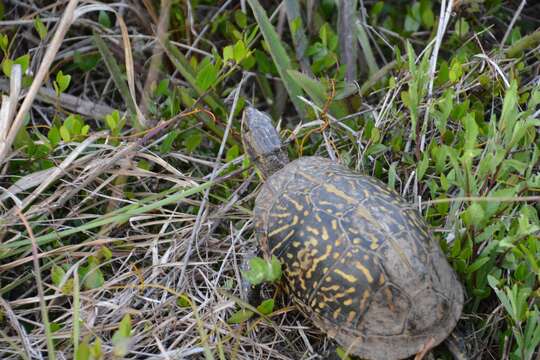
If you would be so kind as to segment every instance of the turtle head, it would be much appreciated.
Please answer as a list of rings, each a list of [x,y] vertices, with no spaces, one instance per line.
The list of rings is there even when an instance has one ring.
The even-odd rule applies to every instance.
[[[266,114],[252,107],[248,107],[244,110],[242,122],[242,139],[245,151],[253,162],[262,173],[264,178],[267,178],[275,172],[283,167],[288,163],[288,159],[287,155],[283,149],[278,133],[272,124],[270,117]]]

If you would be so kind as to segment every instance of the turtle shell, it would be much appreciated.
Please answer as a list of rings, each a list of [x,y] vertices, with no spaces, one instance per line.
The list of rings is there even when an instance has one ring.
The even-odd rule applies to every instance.
[[[286,290],[302,311],[320,328],[351,353],[368,359],[402,359],[417,353],[427,344],[436,345],[445,339],[457,323],[463,306],[463,290],[437,243],[431,236],[427,225],[414,208],[395,192],[375,178],[360,175],[332,161],[318,157],[304,157],[290,163],[267,179],[257,198],[254,212],[257,236],[265,255],[275,255],[282,262]]]

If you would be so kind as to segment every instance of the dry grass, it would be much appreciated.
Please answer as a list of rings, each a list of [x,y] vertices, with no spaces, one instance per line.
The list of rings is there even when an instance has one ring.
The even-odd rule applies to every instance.
[[[248,301],[240,274],[243,260],[257,250],[250,213],[260,181],[253,168],[242,169],[243,155],[226,160],[227,143],[239,140],[237,109],[240,95],[249,98],[256,92],[254,75],[247,71],[230,80],[226,113],[215,118],[223,130],[221,135],[205,133],[204,145],[212,151],[190,154],[182,150],[159,154],[155,149],[175,126],[206,111],[204,95],[172,119],[157,119],[150,110],[149,92],[157,78],[166,77],[177,86],[187,82],[171,68],[171,74],[158,73],[161,59],[166,57],[160,44],[165,41],[171,1],[161,0],[162,13],[158,15],[150,1],[111,4],[119,18],[118,26],[108,30],[97,22],[96,10],[110,10],[109,5],[72,1],[55,3],[9,0],[5,20],[0,22],[1,29],[18,40],[11,49],[14,54],[30,53],[35,74],[31,87],[18,94],[22,74],[12,73],[11,84],[0,78],[0,90],[13,96],[3,98],[0,122],[1,201],[0,278],[0,359],[71,359],[82,341],[100,339],[104,354],[112,351],[111,337],[126,313],[132,316],[132,335],[129,357],[155,359],[319,359],[330,352],[332,343],[304,318],[277,287],[263,288],[263,296],[277,298],[276,312],[238,326],[226,323],[231,314]],[[12,146],[19,129],[50,127],[58,115],[63,117],[68,111],[91,117],[92,134],[83,141],[64,142],[49,156],[55,166],[44,171],[19,165],[28,159],[20,148]],[[345,149],[356,149],[355,158],[347,159],[351,168],[372,174],[361,159],[371,142],[361,141],[363,130],[356,131],[344,124],[347,118],[335,119],[309,100],[303,99],[319,117],[316,121],[300,123],[287,133],[289,142],[296,143],[313,131],[322,131],[321,154],[338,159]],[[67,94],[55,95],[51,83],[60,65],[73,60],[74,52],[98,54],[90,33],[98,31],[127,71],[127,91],[121,94],[104,65],[89,74],[78,73]],[[403,121],[404,105],[397,105],[409,74],[396,74],[397,86],[383,95],[372,91],[373,101],[366,101],[354,116],[368,113],[383,136]],[[422,209],[446,200],[421,202],[426,187],[417,181],[414,167],[404,166],[397,171],[396,189]],[[479,314],[488,325],[469,334],[468,339],[478,354],[491,347],[504,309],[496,305],[490,314]],[[130,112],[129,97],[138,123],[115,139],[105,128],[102,119],[115,108]],[[503,85],[512,63],[487,53],[472,60],[471,67],[488,67]],[[193,18],[188,18],[186,43],[173,43],[190,53],[208,54],[196,46],[204,41],[208,26],[195,26]],[[105,283],[94,289],[84,288],[86,278],[79,278],[79,269],[98,256]],[[36,13],[49,28],[49,36],[41,42],[31,26]],[[442,238],[454,230],[459,219],[450,219],[434,231]],[[456,86],[458,93],[479,86],[478,78],[466,78]],[[440,42],[446,31],[445,24],[439,28],[430,73],[434,73]],[[53,266],[65,266],[65,277],[56,286],[50,274]],[[226,1],[207,18],[216,19],[232,2]],[[457,213],[471,197],[460,197],[452,207]],[[373,77],[379,79],[396,65],[391,62]],[[431,131],[424,129],[418,151],[422,150]],[[538,196],[524,196],[510,201],[537,202]],[[443,94],[429,82],[429,98]],[[389,165],[401,159],[383,154],[383,162]],[[447,19],[452,7],[451,0],[440,14]],[[178,299],[187,297],[191,304],[178,303]],[[112,257],[106,257],[103,247],[112,251]],[[368,155],[368,163],[374,165],[376,158]],[[380,30],[379,37],[394,36]],[[142,160],[150,166],[139,166]],[[201,120],[193,128],[201,128]]]
[[[0,358],[5,359],[36,359],[53,358],[53,349],[57,359],[72,358],[79,341],[101,339],[104,354],[111,350],[111,337],[126,312],[133,318],[130,356],[138,358],[167,359],[194,358],[248,359],[261,358],[289,359],[312,358],[313,349],[326,345],[317,341],[318,333],[277,293],[282,305],[276,313],[248,325],[229,325],[226,320],[245,296],[242,292],[239,265],[247,251],[254,252],[255,245],[250,222],[254,173],[245,178],[234,176],[238,171],[222,175],[224,167],[241,162],[242,157],[225,164],[222,158],[233,117],[229,111],[228,125],[216,157],[208,158],[174,152],[161,156],[150,150],[150,145],[164,140],[163,123],[139,135],[123,137],[120,145],[111,147],[108,133],[97,132],[81,143],[67,143],[57,151],[52,159],[57,165],[51,169],[23,174],[2,194],[3,224],[0,301],[2,330],[0,334]],[[90,53],[97,51],[89,41],[88,30],[103,30],[89,11],[107,10],[107,6],[70,3],[68,7],[58,4],[43,7],[36,3],[25,5],[15,1],[13,10],[7,12],[10,21],[1,23],[11,34],[19,25],[21,42],[12,51],[30,50],[37,73],[29,90],[23,91],[17,113],[11,112],[1,118],[9,132],[3,144],[4,176],[8,169],[7,164],[22,157],[10,148],[26,114],[33,108],[32,120],[50,124],[55,113],[67,110],[100,119],[122,105],[108,96],[113,90],[109,79],[94,74],[70,86],[70,93],[57,97],[51,89],[48,77],[56,70],[51,64],[69,60],[75,51]],[[129,20],[131,41],[137,49],[155,49],[148,79],[155,82],[160,45],[153,33],[139,33],[150,28],[141,22],[146,10],[142,6],[129,10],[120,6],[115,9]],[[78,270],[90,257],[98,255],[103,246],[112,250],[112,258],[100,262],[99,267],[105,278],[103,285],[91,290],[76,288],[86,280],[78,278]],[[44,43],[37,42],[29,21],[36,13],[49,28],[49,36]],[[165,198],[164,206],[151,206],[149,210],[107,221],[116,210],[128,207],[139,208]],[[207,188],[179,201],[167,201],[172,193],[202,184]],[[52,283],[51,270],[53,265],[66,265],[65,275],[59,288]],[[2,90],[17,97],[13,82],[21,77],[13,74],[11,87],[4,81]],[[39,241],[52,232],[63,234],[71,231],[73,235]],[[178,306],[177,300],[186,294],[193,304],[187,307]],[[144,77],[135,76],[131,94],[144,83]],[[152,172],[136,166],[141,159],[151,164]],[[229,196],[217,198],[212,193],[221,193],[226,180]],[[125,65],[131,75],[136,71],[128,54]],[[245,82],[237,86],[233,109]],[[125,188],[136,189],[129,199],[124,194]],[[73,278],[77,279],[67,290],[61,287]],[[53,330],[48,331],[44,315],[48,315]],[[87,230],[84,226],[93,222],[103,222]],[[112,40],[121,41],[114,33],[108,32]],[[125,36],[123,46],[132,50]],[[145,66],[141,59],[134,59],[138,66]],[[25,231],[25,223],[28,230],[34,229],[35,236]],[[7,105],[14,106],[13,96]],[[81,325],[73,326],[78,317]],[[60,14],[63,20],[55,26]]]

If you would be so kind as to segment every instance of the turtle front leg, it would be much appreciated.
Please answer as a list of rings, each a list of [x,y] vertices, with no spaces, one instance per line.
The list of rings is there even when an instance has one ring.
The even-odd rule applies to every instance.
[[[422,349],[417,353],[414,360],[422,360],[431,349],[432,349],[435,342],[435,339],[433,338],[429,338],[427,342],[423,345]]]
[[[444,343],[448,350],[451,354],[455,360],[470,360],[470,357],[468,356],[463,334],[456,329],[445,339]],[[431,337],[422,348],[420,352],[415,356],[415,360],[421,360],[427,355],[431,355],[430,351],[433,346],[433,340]]]

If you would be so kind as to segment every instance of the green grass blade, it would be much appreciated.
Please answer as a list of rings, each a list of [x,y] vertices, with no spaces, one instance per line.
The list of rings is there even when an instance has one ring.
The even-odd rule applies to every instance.
[[[319,81],[295,70],[289,70],[288,73],[293,81],[297,83],[309,96],[315,104],[322,108],[325,106],[328,96],[328,88]],[[329,112],[335,117],[341,117],[347,115],[345,103],[338,101],[332,101],[329,108]]]
[[[74,354],[77,354],[79,346],[80,336],[80,292],[79,283],[78,268],[73,273],[74,280],[73,285],[73,328],[73,339],[72,339],[74,347]]]
[[[326,87],[319,81],[315,79],[296,70],[288,70],[287,72],[290,76],[293,81],[306,92],[313,101],[319,106],[324,106],[327,97],[326,92]]]
[[[213,182],[207,182],[198,186],[185,190],[162,199],[143,206],[137,207],[133,205],[128,205],[111,213],[106,214],[99,218],[77,227],[59,232],[55,232],[36,237],[36,241],[38,245],[43,245],[62,238],[85,231],[113,223],[122,223],[128,221],[131,217],[142,214],[179,201],[187,197],[201,192],[210,186]],[[31,240],[21,240],[8,243],[0,244],[0,259],[14,255],[14,250],[18,250],[31,244]]]
[[[117,88],[128,109],[133,127],[139,130],[143,128],[139,122],[137,116],[137,109],[128,87],[124,74],[119,65],[103,40],[98,34],[94,34],[93,38],[96,45]]]
[[[311,76],[312,73],[308,57],[304,55],[309,45],[309,43],[305,33],[300,10],[300,5],[298,0],[285,0],[286,11],[293,42],[295,48],[296,58],[300,65],[303,72]]]
[[[370,76],[372,76],[380,70],[375,59],[369,40],[367,33],[363,25],[357,20],[356,27],[357,33],[357,37],[360,43],[362,49],[363,55],[368,65],[369,71]]]
[[[300,116],[305,116],[305,107],[299,98],[302,94],[302,89],[292,80],[287,72],[289,70],[293,70],[291,61],[283,46],[279,37],[269,20],[265,11],[260,4],[258,0],[247,0],[252,9],[262,34],[270,50],[270,54],[274,62],[286,89],[296,109]]]

